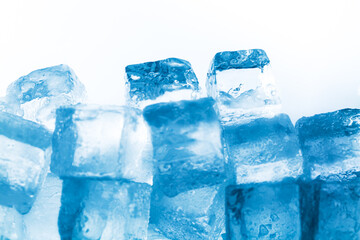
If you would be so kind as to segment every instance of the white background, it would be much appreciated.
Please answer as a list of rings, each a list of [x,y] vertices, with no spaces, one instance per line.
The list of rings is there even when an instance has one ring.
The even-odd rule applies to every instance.
[[[178,57],[190,61],[203,86],[210,61],[216,52],[254,48],[262,48],[268,53],[282,98],[284,112],[288,113],[294,122],[300,117],[347,107],[360,107],[360,2],[353,0],[335,1],[309,0],[285,1],[256,0],[252,1],[204,0],[139,0],[117,1],[104,0],[100,1],[54,0],[0,0],[0,96],[4,96],[8,84],[36,69],[64,63],[72,67],[87,89],[90,102],[104,104],[122,104],[124,99],[124,69],[125,65],[173,57]]]

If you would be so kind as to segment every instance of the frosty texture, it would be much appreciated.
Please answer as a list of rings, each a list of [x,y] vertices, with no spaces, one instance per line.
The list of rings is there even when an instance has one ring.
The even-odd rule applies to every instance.
[[[71,106],[58,109],[56,127],[53,137],[53,150],[51,167],[51,171],[55,173],[62,178],[67,177],[83,177],[103,179],[125,179],[140,182],[152,183],[152,150],[147,129],[144,123],[141,112],[133,108],[109,106],[105,107],[82,105]]]
[[[213,108],[214,101],[208,97],[200,100],[162,103],[151,105],[144,109],[144,117],[151,127],[154,158],[156,161],[156,171],[159,188],[168,196],[174,196],[181,192],[209,185],[214,185],[223,182],[225,177],[224,162],[221,141],[221,132],[219,123],[215,112]]]
[[[206,84],[208,95],[217,100],[221,119],[224,124],[228,123],[239,122],[261,116],[271,117],[273,114],[278,112],[280,101],[275,87],[274,82],[269,66],[269,60],[265,52],[259,49],[253,49],[249,50],[244,50],[229,52],[229,51],[217,53],[212,61]]]
[[[37,240],[41,239],[54,240],[59,240],[60,238],[57,222],[60,208],[60,202],[62,187],[62,181],[58,177],[51,173],[49,173],[46,178],[44,183],[36,199],[32,208],[29,213],[23,216],[24,227],[24,231],[26,236],[26,240]]]
[[[172,101],[185,100],[185,99],[189,100],[196,97],[196,93],[199,89],[198,85],[198,81],[190,63],[184,60],[176,58],[169,58],[163,60],[138,64],[130,65],[126,67],[126,80],[129,91],[130,102],[138,106],[143,107],[151,103]]]
[[[6,99],[12,110],[12,112],[25,118],[45,125],[48,129],[53,130],[55,125],[55,112],[58,107],[65,105],[75,104],[81,102],[85,96],[85,89],[82,83],[77,78],[73,70],[66,65],[59,65],[34,71],[27,75],[20,78],[8,86]]]
[[[226,144],[227,155],[229,159],[230,177],[233,182],[237,184],[271,181],[280,181],[287,177],[297,178],[302,172],[302,159],[296,134],[295,129],[288,116],[283,113],[272,118],[258,118],[246,124],[232,125],[227,125],[224,127],[223,134]]]
[[[224,188],[220,185],[216,185],[188,191],[181,193],[174,197],[169,197],[156,190],[152,197],[151,214],[151,221],[164,235],[170,239],[205,240],[218,240],[225,224],[224,213]]]
[[[299,197],[299,190],[298,185],[292,182],[284,182],[279,183],[259,184],[254,184],[235,186],[228,186],[226,193],[226,209],[227,235],[229,240],[252,239],[299,239],[301,233],[300,228]]]
[[[3,240],[20,240],[24,239],[23,224],[22,219],[22,215],[19,213],[13,208],[0,205],[0,239]]]
[[[117,238],[115,239],[146,239],[149,217],[151,188],[148,184],[138,183],[129,183],[113,181],[97,181],[82,179],[65,179],[64,182],[61,201],[61,209],[59,215],[59,224],[60,234],[62,239],[99,239],[104,240]]]
[[[296,124],[302,151],[304,156],[304,162],[308,176],[314,179],[318,177],[325,180],[333,178],[338,179],[344,178],[345,179],[354,177],[360,169],[360,109],[343,109],[338,111],[315,115],[311,117],[302,117]]]
[[[49,149],[51,142],[51,134],[45,128],[38,124],[8,113],[0,112],[0,200],[0,204],[7,206],[14,206],[20,213],[25,214],[30,210],[48,169],[49,163],[46,159],[46,155],[50,153]]]

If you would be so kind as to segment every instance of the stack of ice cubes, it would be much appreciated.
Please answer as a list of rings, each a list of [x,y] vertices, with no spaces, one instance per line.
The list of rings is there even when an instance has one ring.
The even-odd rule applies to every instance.
[[[321,114],[310,117],[304,117],[297,121],[296,126],[299,136],[301,147],[304,157],[304,178],[301,195],[303,214],[303,239],[358,239],[360,232],[360,182],[359,177],[360,167],[359,163],[360,155],[360,109],[343,109],[338,111]]]
[[[132,103],[144,109],[144,116],[151,128],[155,167],[153,191],[151,201],[151,215],[150,222],[153,228],[169,239],[218,239],[224,227],[224,194],[223,183],[225,179],[225,170],[221,140],[221,131],[219,123],[214,107],[214,101],[210,98],[196,99],[198,95],[198,82],[189,62],[179,59],[172,58],[153,62],[126,66],[127,83],[129,87],[129,99]]]
[[[280,101],[274,86],[269,64],[270,62],[265,52],[258,49],[229,52],[221,52],[216,54],[212,62],[208,76],[207,85],[208,95],[216,99],[223,132],[225,155],[226,153],[229,184],[226,190],[226,218],[227,238],[232,240],[243,239],[298,239],[301,233],[300,227],[299,190],[296,180],[302,173],[302,158],[300,154],[298,141],[294,126],[286,114],[278,114]]]

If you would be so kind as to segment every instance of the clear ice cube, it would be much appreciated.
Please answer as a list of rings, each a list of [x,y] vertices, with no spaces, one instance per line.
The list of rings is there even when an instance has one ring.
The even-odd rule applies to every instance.
[[[51,140],[51,134],[45,128],[38,124],[24,119],[15,115],[4,112],[0,112],[0,199],[0,205],[11,206],[15,207],[20,213],[24,214],[29,211],[42,184],[48,170],[49,163],[49,159]]]
[[[299,206],[299,187],[294,181],[271,183],[249,184],[235,185],[227,187],[226,192],[226,217],[227,235],[229,240],[252,239],[300,239],[301,232],[301,228]]]
[[[61,207],[58,221],[61,239],[99,239],[103,240],[112,239],[146,239],[149,218],[150,204],[151,186],[144,183],[137,183],[113,181],[102,181],[83,179],[64,179],[61,202]]]
[[[151,215],[150,222],[164,235],[170,239],[207,240],[218,240],[224,228],[225,223],[224,194],[224,185],[214,185],[183,192],[174,197],[168,197],[161,192],[154,189],[151,201]]]
[[[234,184],[241,184],[272,181],[280,181],[285,178],[290,177],[296,178],[302,174],[302,164],[303,160],[301,156],[298,140],[294,127],[289,117],[285,114],[279,114],[272,118],[258,118],[246,124],[225,125],[223,128],[223,135],[226,145],[226,150],[229,166],[229,177]]]
[[[214,102],[210,97],[198,100],[161,103],[148,106],[144,109],[144,116],[151,128],[154,153],[154,158],[156,162],[156,176],[155,181],[159,188],[168,196],[172,197],[182,192],[206,186],[219,184],[224,181],[225,175],[225,171],[223,153],[221,139],[221,131],[219,122],[216,114],[213,108]]]
[[[60,238],[58,227],[58,218],[60,207],[60,203],[62,188],[62,181],[55,174],[49,173],[46,178],[30,212],[23,216],[24,230],[25,235],[27,240],[37,240],[41,239],[54,240],[59,240]]]
[[[304,169],[305,177],[301,184],[302,229],[303,238],[314,239],[340,239],[357,239],[360,233],[360,215],[359,206],[360,202],[359,167],[360,140],[359,136],[360,130],[360,109],[343,109],[338,111],[314,115],[316,116],[301,118],[296,124],[296,128],[298,132],[301,148],[304,158]]]
[[[53,130],[55,125],[55,110],[61,106],[75,104],[81,102],[85,97],[85,89],[82,83],[80,82],[72,69],[66,65],[59,65],[34,71],[27,75],[20,78],[8,86],[6,100],[10,106],[13,113],[22,116],[26,119],[41,123],[51,130]]]
[[[81,177],[118,180],[125,179],[137,182],[143,182],[152,184],[152,147],[150,143],[150,135],[144,121],[140,110],[127,107],[105,106],[76,105],[58,109],[56,127],[53,137],[53,150],[51,166],[51,171],[62,178],[69,177]]]
[[[212,61],[206,84],[208,95],[217,100],[221,121],[225,123],[241,122],[245,120],[255,118],[259,116],[266,117],[270,117],[279,112],[280,102],[277,91],[274,85],[274,81],[269,64],[270,61],[264,50],[258,49],[249,49],[251,50],[228,51],[217,53]]]
[[[196,76],[189,62],[176,58],[170,58],[153,62],[130,65],[126,67],[126,81],[129,92],[129,102],[141,108],[147,105],[160,102],[187,100],[197,98],[197,93],[199,89],[199,84]]]

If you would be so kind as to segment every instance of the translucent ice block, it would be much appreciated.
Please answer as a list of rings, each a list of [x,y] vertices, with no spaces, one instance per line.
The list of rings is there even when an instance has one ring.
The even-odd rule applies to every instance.
[[[313,179],[318,177],[324,180],[333,178],[337,179],[342,178],[350,178],[354,177],[356,173],[360,171],[360,109],[344,109],[338,111],[316,115],[311,117],[305,117],[298,120],[296,126],[299,136],[300,143],[304,158],[304,163],[306,167],[305,172]]]
[[[46,178],[44,183],[35,201],[33,206],[29,213],[23,216],[24,228],[25,235],[27,240],[37,240],[41,239],[54,240],[59,240],[60,238],[57,222],[60,208],[60,202],[62,187],[62,181],[58,177],[51,173],[49,173]]]
[[[38,124],[8,113],[0,112],[0,205],[11,206],[15,207],[20,213],[24,214],[29,211],[34,201],[39,189],[48,170],[49,162],[46,156],[50,154],[51,134],[45,128]]]
[[[273,181],[280,181],[285,178],[290,177],[296,178],[302,174],[302,158],[300,152],[298,140],[294,127],[288,116],[283,113],[272,118],[260,118],[253,120],[246,124],[224,126],[223,135],[226,145],[226,150],[229,161],[229,176],[234,184],[238,184]]]
[[[221,131],[219,121],[213,108],[214,102],[210,97],[198,100],[161,103],[148,106],[144,109],[144,117],[151,127],[152,135],[152,142],[154,150],[154,158],[156,162],[156,180],[159,187],[166,195],[171,197],[181,192],[210,185],[214,185],[223,182],[225,177],[224,163],[221,139]]]
[[[297,129],[304,158],[304,166],[305,178],[301,185],[302,229],[303,239],[358,239],[360,232],[360,212],[359,208],[360,200],[359,174],[360,146],[360,109],[343,109],[338,111],[301,118],[296,124]]]
[[[299,188],[296,183],[283,181],[279,183],[271,183],[249,184],[229,186],[226,191],[226,217],[227,235],[229,240],[252,239],[300,239],[301,230],[300,228],[299,195]]]
[[[53,150],[51,166],[51,171],[62,178],[67,177],[82,177],[104,179],[115,179],[119,180],[124,179],[140,182],[152,183],[152,148],[150,142],[150,135],[142,117],[141,111],[128,107],[106,106],[101,107],[85,105],[75,105],[77,106],[64,107],[57,110],[57,117],[56,128],[53,137]]]
[[[8,86],[6,100],[12,109],[13,113],[22,116],[27,119],[44,124],[48,129],[53,130],[55,125],[55,112],[58,107],[65,105],[75,104],[81,102],[85,97],[85,89],[82,83],[77,78],[73,70],[66,65],[59,65],[34,71],[27,75],[20,78]]]
[[[137,106],[142,108],[147,105],[154,103],[171,101],[188,100],[196,98],[199,87],[198,81],[190,63],[184,60],[176,58],[169,58],[163,60],[152,62],[148,62],[140,64],[130,65],[126,67],[126,80],[129,91],[129,102]]]
[[[22,215],[13,208],[0,205],[0,239],[3,240],[20,240],[24,239],[23,224],[23,222]]]
[[[150,204],[151,186],[143,183],[132,183],[113,181],[102,181],[82,179],[65,179],[62,192],[61,207],[58,224],[59,224],[60,234],[62,239],[99,239],[103,240],[112,239],[146,239],[149,218]]]
[[[280,101],[275,87],[274,82],[269,65],[270,61],[264,50],[258,49],[250,49],[252,50],[229,51],[217,53],[212,61],[206,84],[208,95],[217,100],[220,115],[222,122],[227,123],[240,122],[247,119],[255,118],[259,116],[266,117],[271,117],[279,111]]]
[[[151,206],[151,223],[164,235],[170,239],[205,240],[218,240],[224,228],[225,221],[224,206],[224,187],[221,185],[216,185],[183,192],[174,197],[169,197],[165,195],[160,191],[154,191],[152,195]]]

